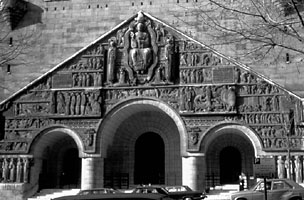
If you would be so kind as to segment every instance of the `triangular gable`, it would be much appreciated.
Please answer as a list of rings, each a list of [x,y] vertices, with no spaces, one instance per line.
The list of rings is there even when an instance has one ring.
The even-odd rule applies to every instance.
[[[263,125],[261,128],[274,124],[280,126],[280,130],[291,123],[301,124],[303,120],[302,103],[299,97],[246,66],[232,59],[197,41],[147,13],[140,12],[129,19],[126,20],[85,47],[1,103],[2,114],[5,118],[5,144],[0,144],[0,151],[27,152],[33,138],[47,126],[57,124],[62,124],[78,129],[78,133],[83,140],[86,152],[95,152],[95,141],[97,125],[100,119],[104,117],[111,108],[124,99],[135,97],[147,97],[157,98],[171,106],[183,117],[189,132],[189,150],[197,151],[199,147],[196,135],[199,131],[200,135],[208,126],[196,130],[201,124],[192,125],[187,123],[188,118],[209,115],[221,116],[221,120],[225,119],[234,120],[254,127]],[[265,145],[265,149],[271,149],[274,147]],[[21,138],[25,140],[23,142],[17,141]],[[281,148],[280,144],[276,148]]]
[[[139,15],[135,13],[135,15],[128,19],[123,21],[112,29],[101,36],[74,54],[55,66],[55,67],[39,77],[6,99],[0,102],[0,110],[7,108],[7,104],[12,100],[16,98],[27,90],[44,81],[45,83],[45,79],[55,72],[61,69],[64,65],[68,63],[72,60],[85,53],[89,49],[93,47],[101,41],[105,40],[105,38],[109,38],[112,36],[118,35],[120,30],[122,27],[127,28],[126,24],[127,25]],[[301,99],[299,96],[277,84],[268,78],[261,74],[253,70],[247,66],[237,61],[230,57],[228,57],[218,52],[212,48],[198,41],[183,33],[177,29],[154,17],[147,13],[140,11],[144,16],[157,23],[168,30],[170,30],[183,38],[195,44],[200,46],[204,49],[211,52],[214,55],[223,61],[230,64],[230,65],[234,65],[239,68],[248,72],[260,78],[270,84],[274,85],[279,88],[283,90],[292,96]]]

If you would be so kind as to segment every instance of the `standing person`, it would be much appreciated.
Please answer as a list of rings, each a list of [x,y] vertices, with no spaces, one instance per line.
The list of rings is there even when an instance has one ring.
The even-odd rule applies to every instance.
[[[244,173],[241,173],[241,175],[239,175],[239,190],[242,191],[245,189],[245,181],[246,177]]]

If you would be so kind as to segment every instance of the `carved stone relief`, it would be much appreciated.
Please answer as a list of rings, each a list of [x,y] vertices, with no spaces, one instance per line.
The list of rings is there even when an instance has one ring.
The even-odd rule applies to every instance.
[[[101,93],[98,89],[94,91],[58,91],[53,93],[52,104],[52,113],[57,115],[72,116],[86,116],[95,115],[100,116],[102,112],[102,101],[103,101]]]
[[[180,112],[185,113],[198,113],[219,112],[223,112],[227,113],[236,111],[236,94],[234,86],[210,86],[192,87],[182,87],[180,90]]]
[[[33,164],[33,159],[28,157],[15,157],[12,156],[8,157],[1,157],[0,160],[1,172],[0,181],[3,183],[27,183],[29,182],[29,178],[30,168]]]

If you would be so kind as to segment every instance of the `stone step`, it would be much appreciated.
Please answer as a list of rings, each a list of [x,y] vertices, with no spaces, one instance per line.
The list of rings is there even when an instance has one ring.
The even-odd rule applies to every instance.
[[[32,197],[28,198],[28,200],[48,200],[59,197],[64,196],[72,195],[76,195],[80,190],[81,189],[44,189],[42,190]]]

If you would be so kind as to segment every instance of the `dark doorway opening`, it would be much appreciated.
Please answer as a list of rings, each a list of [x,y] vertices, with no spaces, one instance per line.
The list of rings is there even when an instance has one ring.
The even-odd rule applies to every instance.
[[[232,184],[238,183],[239,179],[239,175],[241,174],[242,164],[241,156],[240,152],[237,148],[229,146],[222,149],[222,151],[220,153],[220,183],[223,184]]]
[[[68,144],[62,145],[64,144],[60,142],[51,148],[47,147],[44,153],[44,157],[42,161],[42,166],[41,171],[39,177],[39,190],[45,189],[58,188],[80,188],[81,178],[81,159],[79,158],[78,151],[77,147],[73,147],[74,145],[69,147]]]
[[[135,145],[135,161],[134,184],[164,184],[165,166],[165,158],[164,143],[162,139],[158,134],[149,132],[145,133],[138,138]]]
[[[70,149],[68,149],[64,154],[63,158],[63,162],[62,171],[60,179],[60,184],[62,188],[76,188],[80,186],[81,168],[81,160],[78,155],[78,149],[74,148]]]

